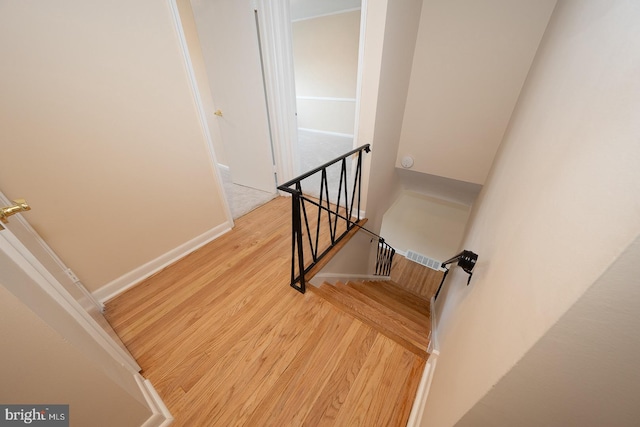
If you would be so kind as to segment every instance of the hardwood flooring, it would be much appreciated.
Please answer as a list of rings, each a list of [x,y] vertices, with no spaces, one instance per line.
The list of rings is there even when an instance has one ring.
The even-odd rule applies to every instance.
[[[404,426],[408,418],[425,360],[360,320],[348,314],[311,292],[303,295],[290,288],[290,199],[278,198],[237,220],[233,230],[105,304],[106,316],[143,369],[143,375],[151,381],[175,418],[175,426]]]
[[[410,260],[403,256],[396,255],[393,262],[391,274],[391,280],[406,290],[428,300],[435,294],[444,274],[442,271],[437,271],[421,265]]]

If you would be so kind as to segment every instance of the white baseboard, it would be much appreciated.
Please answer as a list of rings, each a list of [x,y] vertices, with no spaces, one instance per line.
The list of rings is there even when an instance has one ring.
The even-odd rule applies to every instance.
[[[306,128],[298,128],[298,131],[302,131],[321,134],[347,138],[354,138],[354,134],[350,134],[335,132],[322,130]]]
[[[432,332],[431,333],[431,339],[427,351],[430,355],[425,366],[416,394],[410,415],[406,427],[419,427],[421,424],[436,366],[437,359],[439,355],[439,345],[437,339],[437,327],[436,316],[434,315],[435,303],[435,299],[433,296],[430,301]]]
[[[420,427],[426,405],[426,404],[437,361],[438,355],[434,352],[429,357],[425,366],[410,415],[406,425],[408,427]]]
[[[93,292],[93,296],[102,303],[120,294],[145,279],[192,252],[222,235],[231,230],[231,225],[227,222],[218,226],[185,243],[153,260],[142,265],[105,285]]]
[[[167,427],[175,420],[149,380],[144,379],[140,374],[136,374],[135,378],[141,391],[144,396],[148,406],[152,412],[151,416],[143,423],[141,427]]]

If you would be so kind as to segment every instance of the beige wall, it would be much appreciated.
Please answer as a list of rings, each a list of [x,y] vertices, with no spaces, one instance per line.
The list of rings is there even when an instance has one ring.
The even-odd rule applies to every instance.
[[[0,159],[0,189],[10,198],[25,197],[33,207],[27,218],[48,243],[75,272],[90,290],[94,290],[145,263],[226,222],[222,198],[199,121],[169,3],[145,0],[133,3],[119,0],[108,2],[84,2],[69,0],[44,2],[28,1],[3,3],[0,18],[0,56],[3,64],[1,77],[0,124],[2,131],[2,155]]]
[[[640,352],[640,342],[637,338],[637,332],[640,327],[640,288],[637,283],[640,272],[640,239],[636,239],[595,283],[526,354],[458,423],[457,427],[496,426],[512,427],[567,426],[595,427],[600,426],[635,426],[640,418],[640,407],[637,400],[640,395],[640,371],[637,365],[637,357]]]
[[[440,261],[445,261],[459,252],[461,242],[470,211],[470,207],[423,195],[415,192],[404,191],[384,215],[380,234],[384,237],[387,242],[397,250],[405,251],[410,250],[425,255]]]
[[[363,207],[369,220],[366,227],[379,234],[383,216],[401,191],[400,183],[394,165],[407,92],[422,0],[412,0],[400,2],[368,2],[366,12],[366,26],[364,47],[361,104],[358,121],[357,145],[371,143],[372,152],[365,156],[363,171]],[[341,251],[341,255],[328,264],[324,271],[328,273],[345,274],[371,273],[374,252],[366,249],[375,249],[375,245],[369,245],[370,239],[365,233],[361,237],[348,245]]]
[[[640,233],[640,149],[637,113],[640,109],[640,80],[636,77],[640,59],[640,34],[637,30],[640,13],[638,6],[626,1],[559,1],[521,95],[493,169],[476,205],[463,247],[480,254],[470,286],[466,287],[466,275],[457,270],[448,282],[437,307],[440,353],[422,425],[444,427],[453,425],[508,373],[590,287]],[[587,352],[604,343],[585,340],[581,342]],[[539,376],[554,374],[539,368]]]
[[[335,101],[320,99],[298,99],[298,127],[349,134],[354,132],[356,90],[360,21],[361,12],[357,10],[343,13],[292,22],[293,50],[297,97],[342,98],[351,99],[352,101]]]
[[[297,110],[297,124],[299,128],[350,135],[354,134],[355,114],[355,98],[351,101],[324,99],[311,99],[297,98],[296,104]]]
[[[205,63],[193,11],[190,0],[176,0],[182,26],[198,88],[198,92],[206,118],[207,126],[210,134],[216,159],[219,164],[225,165],[229,164],[217,121],[218,117],[214,113],[216,109],[213,102]]]
[[[70,404],[71,425],[84,426],[141,426],[151,415],[149,409],[126,393],[121,388],[108,378],[104,372],[46,324],[34,313],[4,287],[0,285],[0,311],[2,318],[0,325],[0,337],[2,341],[2,351],[0,351],[0,375],[2,379],[0,390],[0,401],[4,404]]]
[[[416,161],[412,170],[483,185],[503,135],[534,55],[556,0],[531,1],[527,0],[487,0],[476,2],[457,0],[424,0],[400,144],[397,154],[397,166],[404,155],[412,155]]]

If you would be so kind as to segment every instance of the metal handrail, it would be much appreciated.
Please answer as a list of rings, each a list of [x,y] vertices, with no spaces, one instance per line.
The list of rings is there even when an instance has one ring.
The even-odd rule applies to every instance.
[[[291,286],[304,294],[306,288],[305,275],[336,245],[344,238],[353,227],[357,227],[378,238],[378,256],[376,264],[376,275],[390,275],[391,261],[396,251],[383,240],[380,236],[360,225],[360,207],[362,172],[362,152],[369,153],[371,149],[369,144],[365,144],[287,182],[279,186],[279,190],[292,194],[292,251]],[[342,161],[341,166],[337,201],[334,209],[331,204],[329,194],[329,183],[327,177],[327,168]],[[318,201],[303,195],[302,180],[321,172],[320,191]],[[329,232],[331,244],[319,254],[321,218],[323,212],[327,212]],[[353,175],[353,187],[349,201],[346,163],[346,159],[357,153],[356,169]],[[314,240],[310,226],[306,203],[314,205],[318,208],[317,220]],[[312,259],[309,265],[305,266],[303,242],[305,231]],[[345,231],[337,236],[337,232],[340,219],[344,221]],[[341,207],[345,211],[345,215],[340,214]],[[344,206],[340,205],[344,198]]]

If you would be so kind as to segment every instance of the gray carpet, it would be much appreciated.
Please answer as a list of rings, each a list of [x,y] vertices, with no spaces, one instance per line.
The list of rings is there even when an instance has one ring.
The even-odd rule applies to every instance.
[[[304,173],[311,170],[348,152],[353,149],[353,138],[338,136],[306,131],[298,129],[298,135],[299,143],[298,147],[300,171]],[[327,179],[329,182],[329,196],[332,203],[336,202],[338,194],[338,189],[341,171],[341,164],[340,162],[327,169]],[[321,173],[318,173],[302,181],[303,193],[308,194],[314,197],[319,197],[321,177]],[[348,185],[351,186],[351,160],[346,162],[347,179]],[[341,201],[344,202],[344,187],[341,197]],[[349,200],[351,200],[351,190],[349,187]]]
[[[229,170],[224,168],[220,168],[223,180],[224,189],[233,219],[236,219],[246,214],[276,197],[278,193],[270,193],[240,185],[234,184],[231,179],[231,174]]]
[[[302,130],[298,130],[299,141],[298,146],[299,157],[298,161],[301,174],[311,170],[353,149],[353,138],[324,134]],[[231,181],[231,172],[225,168],[220,168],[223,180],[224,189],[233,219],[239,218],[276,197],[277,193],[271,193],[235,184]],[[338,189],[342,165],[338,163],[327,169],[327,179],[329,183],[329,198],[332,203],[336,203],[338,195]],[[303,192],[314,197],[319,197],[321,177],[320,172],[302,181]],[[346,161],[349,202],[351,199],[351,161]],[[344,189],[343,187],[341,199],[344,204]]]

